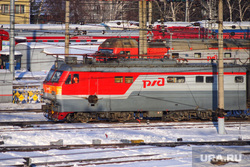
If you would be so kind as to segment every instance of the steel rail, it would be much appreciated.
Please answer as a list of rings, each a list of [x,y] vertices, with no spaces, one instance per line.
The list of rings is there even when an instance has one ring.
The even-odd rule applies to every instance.
[[[94,144],[74,145],[48,145],[28,146],[0,146],[0,152],[4,152],[19,151],[21,152],[26,151],[24,152],[33,151],[45,151],[53,149],[66,150],[74,149],[91,148],[108,148],[112,147],[119,148],[135,146],[146,146],[165,147],[174,147],[186,145],[190,146],[191,145],[212,145],[231,146],[245,146],[249,145],[250,147],[250,140],[231,140],[229,141],[206,141],[198,142],[190,141],[170,142],[149,143],[122,143],[102,144]]]

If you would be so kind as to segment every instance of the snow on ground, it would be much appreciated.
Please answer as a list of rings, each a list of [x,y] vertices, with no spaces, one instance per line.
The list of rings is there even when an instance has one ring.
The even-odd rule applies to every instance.
[[[0,103],[0,110],[12,110],[21,109],[23,110],[28,108],[29,109],[41,109],[41,105],[45,104],[43,103],[37,103],[27,104],[23,104],[19,103],[21,104],[6,103]],[[3,119],[0,118],[2,121]],[[7,120],[8,122],[8,119]]]
[[[5,146],[49,145],[51,141],[56,141],[63,139],[63,145],[80,144],[92,144],[92,140],[97,139],[101,140],[102,144],[115,143],[121,143],[121,139],[134,140],[144,140],[145,143],[164,142],[176,142],[177,138],[181,138],[185,141],[219,141],[236,140],[240,137],[244,140],[250,140],[250,126],[246,123],[236,123],[226,126],[226,134],[220,136],[217,132],[217,124],[212,122],[194,123],[187,122],[171,123],[151,123],[148,125],[145,123],[120,123],[108,124],[100,123],[96,124],[92,123],[58,124],[39,125],[39,126],[23,128],[16,126],[0,126],[0,141],[3,140]],[[137,155],[146,155],[157,154],[153,156],[143,157],[138,158],[151,160],[149,159],[153,158],[157,159],[168,158],[160,161],[159,160],[122,163],[101,165],[95,164],[86,166],[117,167],[146,167],[159,167],[172,166],[176,167],[187,166],[185,167],[195,166],[192,162],[192,148],[197,147],[213,150],[219,146],[183,146],[175,147],[135,146],[137,147],[113,148],[104,148],[106,149],[95,148],[68,150],[55,150],[31,152],[0,152],[0,166],[6,166],[16,164],[21,164],[24,162],[23,157],[31,157],[33,163],[64,160],[85,159],[112,157],[124,157],[124,160],[139,159],[134,157],[130,158],[126,158],[126,156]],[[11,121],[29,121],[33,120],[42,121],[46,120],[42,113],[33,113],[29,112],[17,113],[0,112],[0,122]],[[0,109],[23,109],[27,108],[32,109],[40,108],[42,104],[16,104],[7,103],[1,104]],[[249,166],[249,155],[247,155],[238,163],[229,163],[223,166]],[[67,128],[64,130],[54,130],[57,128]],[[210,163],[205,162],[205,166],[210,166]],[[250,147],[245,147],[250,153]],[[125,128],[128,126],[133,126],[133,128]],[[162,126],[155,127],[157,124]],[[47,129],[55,129],[53,130],[45,130]],[[2,138],[7,137],[7,139]]]

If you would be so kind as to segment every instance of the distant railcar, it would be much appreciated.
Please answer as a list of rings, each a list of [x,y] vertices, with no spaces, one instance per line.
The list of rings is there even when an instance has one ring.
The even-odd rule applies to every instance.
[[[175,41],[171,43],[171,50],[169,50],[168,54],[167,54],[170,59],[174,59],[182,63],[209,63],[213,62],[216,63],[218,58],[218,40],[213,39],[209,39],[210,40],[175,40]],[[224,63],[231,64],[240,64],[240,65],[249,63],[249,59],[250,51],[249,53],[250,46],[250,42],[249,40],[231,39],[224,39],[223,42],[223,57]]]
[[[173,39],[217,39],[218,37],[218,24],[207,21],[200,21],[196,22],[165,22],[161,24],[157,22],[151,32],[152,34],[152,40]],[[250,39],[250,22],[223,22],[223,38],[226,39]]]

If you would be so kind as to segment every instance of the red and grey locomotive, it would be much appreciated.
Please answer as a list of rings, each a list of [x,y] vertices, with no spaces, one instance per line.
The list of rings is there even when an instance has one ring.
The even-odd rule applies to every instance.
[[[137,56],[139,55],[139,44],[136,39],[130,38],[109,38],[111,39],[107,39],[99,46],[98,51],[102,53],[110,54],[115,55],[122,55]],[[147,55],[150,56],[163,56],[168,52],[169,48],[162,42],[148,42],[147,45]]]
[[[106,119],[112,121],[124,121],[133,119],[137,117],[150,118],[160,118],[163,120],[188,120],[191,118],[210,119],[217,107],[218,75],[216,64],[195,66],[187,65],[178,65],[173,61],[165,59],[132,59],[123,57],[115,59],[111,58],[104,61],[99,61],[94,57],[85,57],[84,62],[78,64],[59,62],[53,66],[43,84],[44,96],[47,104],[43,106],[46,118],[56,121],[66,121],[73,122],[77,121],[86,122],[94,120]],[[249,87],[249,74],[246,67],[242,66],[225,66],[224,73],[225,110],[245,110],[249,107],[248,103],[250,95],[246,88]]]

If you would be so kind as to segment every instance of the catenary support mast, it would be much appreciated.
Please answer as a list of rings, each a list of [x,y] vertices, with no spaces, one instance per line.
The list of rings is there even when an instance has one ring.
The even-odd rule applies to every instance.
[[[147,54],[147,1],[145,0],[140,0],[139,3],[139,55],[143,55]]]
[[[12,71],[13,75],[13,80],[15,80],[15,69],[14,67],[15,63],[14,65],[15,44],[14,32],[15,26],[15,9],[14,11],[15,4],[15,0],[10,0],[10,41],[9,54],[10,52],[9,57],[9,69],[11,73]]]
[[[68,0],[66,0],[66,4],[65,19],[65,61],[67,56],[68,58],[69,54],[69,17],[70,5],[70,1]]]
[[[219,0],[218,13],[218,52],[218,133],[220,134],[224,134],[224,74],[223,55],[223,0]]]

